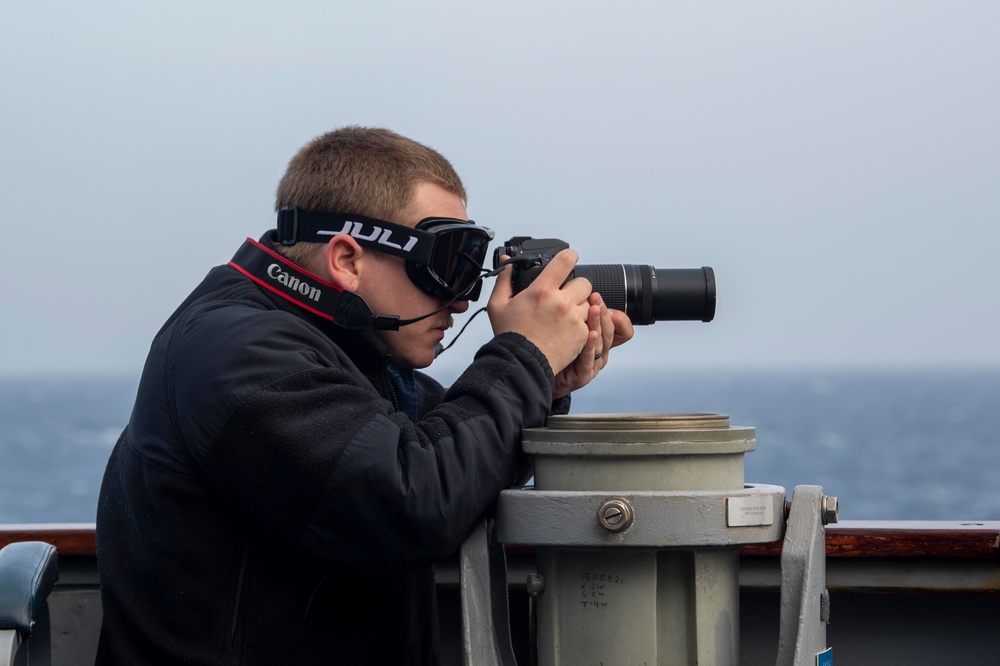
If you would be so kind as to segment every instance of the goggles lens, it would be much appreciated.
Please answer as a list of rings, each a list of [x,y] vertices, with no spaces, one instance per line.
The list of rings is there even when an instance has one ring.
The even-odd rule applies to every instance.
[[[481,293],[481,277],[488,246],[494,237],[492,230],[467,221],[445,218],[428,218],[417,224],[416,229],[435,235],[432,255],[428,265],[408,264],[409,277],[420,287],[442,298],[476,301]]]

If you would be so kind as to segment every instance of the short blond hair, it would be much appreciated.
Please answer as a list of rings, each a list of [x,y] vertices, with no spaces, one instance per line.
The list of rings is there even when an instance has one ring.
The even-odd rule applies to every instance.
[[[304,146],[291,160],[276,190],[275,211],[285,206],[295,206],[303,210],[351,213],[402,223],[399,216],[411,201],[416,185],[421,182],[432,182],[457,195],[465,202],[466,194],[462,181],[448,160],[433,149],[387,129],[355,126],[347,126],[319,136]],[[299,243],[293,246],[278,248],[291,260],[304,266],[322,243]]]

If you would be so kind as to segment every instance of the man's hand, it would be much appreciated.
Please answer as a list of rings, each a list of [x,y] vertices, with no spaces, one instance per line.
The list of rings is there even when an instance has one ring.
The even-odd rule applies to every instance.
[[[498,276],[487,307],[494,334],[512,331],[522,334],[542,352],[557,375],[580,356],[594,334],[594,324],[591,317],[591,285],[585,278],[576,278],[562,286],[578,259],[578,254],[571,248],[558,253],[528,287],[514,296],[511,281],[511,267],[507,266]],[[598,339],[601,326],[597,323]],[[597,353],[592,350],[591,359]]]
[[[558,398],[584,386],[594,379],[601,370],[607,365],[610,349],[630,340],[634,333],[633,325],[624,312],[608,309],[599,293],[593,292],[589,298],[588,326],[589,330],[587,343],[574,361],[556,375],[553,397]]]
[[[560,397],[586,385],[607,365],[610,349],[631,339],[634,333],[633,324],[623,312],[608,309],[599,293],[593,292],[589,280],[577,278],[561,286],[575,265],[579,255],[570,248],[558,253],[532,283],[514,298],[512,290],[510,266],[499,274],[487,307],[495,335],[510,330],[520,333],[537,346],[547,358],[555,376],[554,397]]]

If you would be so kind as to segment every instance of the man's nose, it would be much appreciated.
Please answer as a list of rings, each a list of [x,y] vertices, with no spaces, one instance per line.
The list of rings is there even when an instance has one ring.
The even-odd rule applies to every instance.
[[[450,309],[456,313],[463,313],[469,309],[469,301],[465,300],[457,300],[451,304]]]

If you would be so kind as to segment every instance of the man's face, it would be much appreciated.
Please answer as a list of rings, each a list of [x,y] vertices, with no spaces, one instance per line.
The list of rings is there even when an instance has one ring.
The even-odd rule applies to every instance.
[[[374,314],[398,315],[403,319],[418,317],[444,307],[447,301],[434,297],[415,286],[406,273],[404,259],[390,255],[368,252],[366,270],[356,291],[368,304]],[[389,350],[394,366],[402,368],[425,368],[435,359],[434,347],[444,339],[445,332],[452,324],[452,314],[466,311],[469,306],[468,301],[456,301],[444,311],[415,323],[401,327],[398,331],[376,331]],[[440,186],[426,181],[415,186],[413,197],[397,222],[413,227],[421,220],[428,217],[444,217],[467,220],[468,214],[461,198]]]

